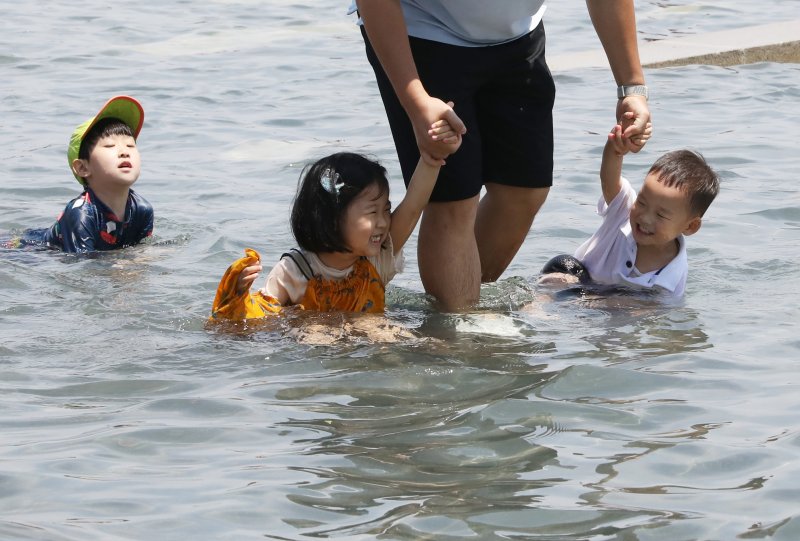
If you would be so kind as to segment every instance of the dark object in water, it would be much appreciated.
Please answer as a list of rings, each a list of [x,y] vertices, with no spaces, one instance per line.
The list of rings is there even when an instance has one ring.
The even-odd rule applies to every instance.
[[[554,257],[545,264],[541,271],[542,274],[561,273],[576,276],[581,284],[587,284],[591,283],[591,277],[588,271],[580,260],[570,255],[563,254]]]

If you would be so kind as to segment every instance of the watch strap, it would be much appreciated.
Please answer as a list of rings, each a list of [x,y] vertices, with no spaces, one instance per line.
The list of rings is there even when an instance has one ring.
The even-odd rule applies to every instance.
[[[622,85],[617,87],[617,94],[618,100],[628,96],[643,96],[647,101],[649,93],[647,86],[643,85]]]

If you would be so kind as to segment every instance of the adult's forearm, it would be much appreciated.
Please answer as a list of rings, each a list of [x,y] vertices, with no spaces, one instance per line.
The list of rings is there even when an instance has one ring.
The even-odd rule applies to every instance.
[[[618,85],[628,85],[645,84],[644,76],[639,57],[635,13],[633,0],[586,0],[589,13],[593,24],[607,56],[615,80]]]
[[[358,0],[357,5],[369,40],[403,107],[409,112],[417,102],[428,95],[419,78],[409,44],[405,21],[399,0]]]

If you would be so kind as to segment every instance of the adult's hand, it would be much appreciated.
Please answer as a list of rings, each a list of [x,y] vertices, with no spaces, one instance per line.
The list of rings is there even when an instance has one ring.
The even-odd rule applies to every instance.
[[[463,122],[458,116],[450,104],[427,94],[424,98],[415,102],[413,109],[408,113],[413,126],[416,140],[422,159],[431,166],[444,166],[445,159],[452,151],[452,146],[440,140],[435,140],[430,136],[429,131],[432,125],[439,120],[446,120],[454,131],[462,135],[467,131]]]
[[[617,85],[646,85],[639,57],[634,6],[634,0],[587,0],[587,7],[595,29],[604,49]],[[645,141],[641,137],[650,119],[650,114],[646,99],[642,96],[628,96],[618,102],[616,110],[616,121],[622,125],[626,147],[632,152],[639,152]],[[632,118],[626,118],[627,111],[634,113]]]
[[[644,146],[649,138],[649,134],[645,138],[645,132],[646,128],[651,121],[651,117],[646,98],[633,95],[635,96],[628,96],[618,101],[616,112],[617,121],[622,127],[622,137],[627,150],[635,153],[640,151]]]
[[[443,119],[448,121],[452,127],[460,133],[464,133],[464,124],[451,107],[442,100],[429,95],[420,80],[410,48],[405,20],[399,0],[359,0],[358,5],[360,15],[370,42],[380,62],[412,124],[417,144],[422,158],[432,166],[443,165],[443,159],[449,154],[448,145],[431,139],[427,132],[433,123]]]

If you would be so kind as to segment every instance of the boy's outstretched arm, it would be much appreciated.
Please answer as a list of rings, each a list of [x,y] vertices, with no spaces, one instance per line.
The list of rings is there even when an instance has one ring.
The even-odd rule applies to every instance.
[[[609,134],[603,151],[600,172],[601,187],[604,199],[608,205],[616,196],[620,191],[622,187],[621,175],[622,171],[623,157],[627,151],[622,136],[622,126],[617,123]]]
[[[617,123],[608,135],[608,138],[603,153],[600,172],[601,185],[604,199],[607,204],[611,202],[621,190],[622,186],[621,177],[622,171],[623,157],[629,150],[629,145],[623,137],[623,130],[621,125]],[[645,127],[640,139],[636,144],[643,146],[650,137],[652,132],[652,124],[648,122]]]

